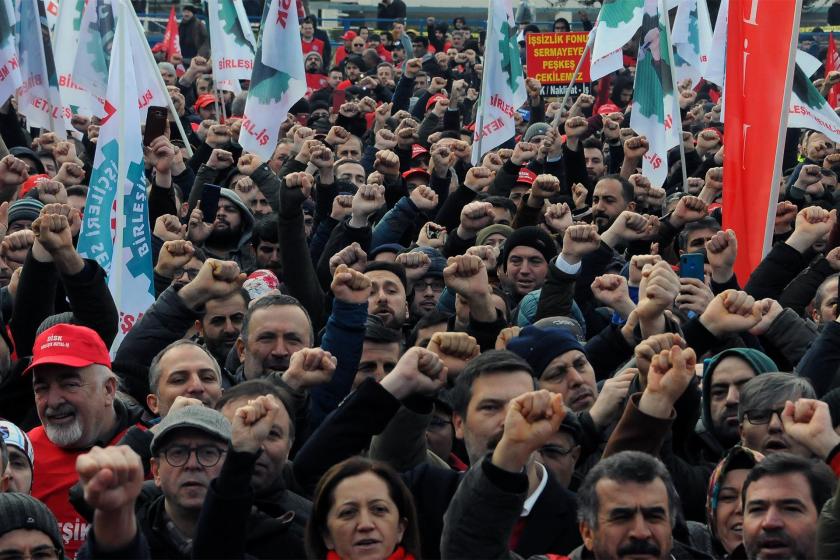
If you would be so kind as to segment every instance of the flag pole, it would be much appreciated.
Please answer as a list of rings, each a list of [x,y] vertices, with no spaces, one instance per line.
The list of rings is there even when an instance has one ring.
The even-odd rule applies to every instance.
[[[157,63],[150,49],[147,47],[143,49],[149,62],[155,70],[153,74],[161,90],[166,93],[166,97],[170,113],[175,123],[184,144],[188,158],[193,158],[193,152],[186,134],[168,90],[159,71],[157,71]],[[145,33],[139,19],[133,9],[123,11],[130,15],[139,32]]]
[[[552,128],[557,128],[569,97],[573,85],[574,85],[581,70],[585,59],[590,49],[590,41],[587,41],[582,54],[578,62],[563,98],[560,109],[554,117],[552,123]]]
[[[674,62],[674,50],[672,42],[670,26],[670,17],[665,5],[664,0],[659,0],[659,9],[661,14],[664,14],[666,40],[667,42],[672,89],[676,111],[674,112],[675,120],[679,119],[679,139],[678,144],[680,157],[682,176],[682,186],[681,191],[686,192],[687,186],[687,174],[685,148],[682,136],[682,122],[679,110],[679,91],[677,86]],[[667,155],[666,157],[666,167],[667,165]],[[661,15],[660,22],[663,16]]]
[[[488,69],[483,66],[481,89],[479,94],[476,126],[474,133],[479,135],[477,143],[478,157],[477,164],[481,164],[484,154],[482,151],[484,115],[483,106],[483,98],[487,91],[487,83]],[[487,27],[488,33],[492,29],[493,21],[493,13],[492,0],[488,0],[488,10]],[[487,56],[485,52],[484,62],[486,63]]]
[[[128,172],[128,165],[126,159],[125,140],[125,110],[128,103],[125,84],[128,65],[128,51],[127,46],[129,39],[126,35],[128,22],[124,20],[126,12],[125,0],[118,0],[118,12],[117,31],[120,35],[121,43],[113,43],[119,45],[118,78],[118,88],[117,127],[119,136],[118,149],[118,163],[115,198],[116,230],[110,268],[108,274],[109,280],[108,284],[115,287],[110,290],[114,296],[117,310],[122,309],[122,297],[123,293],[121,288],[123,272],[122,268],[123,252],[126,225],[125,220],[125,191]]]

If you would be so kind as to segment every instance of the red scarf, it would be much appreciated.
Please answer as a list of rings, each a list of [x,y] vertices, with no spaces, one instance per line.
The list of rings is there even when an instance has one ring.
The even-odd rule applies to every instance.
[[[413,555],[407,552],[402,546],[398,546],[394,552],[384,560],[415,560]],[[340,556],[333,550],[328,550],[326,560],[342,560]]]

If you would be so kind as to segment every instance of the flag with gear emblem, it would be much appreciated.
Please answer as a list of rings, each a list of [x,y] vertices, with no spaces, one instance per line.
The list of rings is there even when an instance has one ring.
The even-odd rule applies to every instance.
[[[647,0],[641,31],[641,36],[635,81],[630,126],[638,135],[647,137],[649,144],[649,148],[643,159],[643,174],[650,179],[654,186],[661,187],[667,178],[668,170],[667,151],[680,144],[682,128],[679,107],[674,91],[671,70],[671,54],[669,50],[667,13],[661,0]]]
[[[515,136],[515,127],[514,114],[527,99],[524,76],[517,39],[517,29],[510,0],[490,0],[488,11],[488,20],[486,45],[496,47],[486,49],[482,81],[481,92],[476,115],[472,156],[472,164],[477,166],[483,154]]]
[[[250,80],[254,60],[255,39],[246,15],[242,0],[208,0],[209,29],[215,86],[219,89],[240,93],[241,89],[239,80]]]
[[[155,300],[152,266],[152,241],[148,213],[140,112],[137,101],[140,90],[135,69],[145,63],[143,52],[135,49],[131,37],[137,28],[127,11],[133,9],[127,0],[114,0],[113,5],[119,13],[111,51],[105,103],[108,113],[102,122],[95,152],[86,208],[77,248],[80,254],[99,263],[108,275],[108,286],[120,315],[119,326],[111,351],[113,356],[127,333]]]

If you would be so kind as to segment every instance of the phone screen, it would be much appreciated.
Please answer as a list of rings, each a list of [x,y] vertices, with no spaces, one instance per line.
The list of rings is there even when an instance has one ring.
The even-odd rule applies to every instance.
[[[149,106],[144,130],[143,141],[144,146],[149,146],[153,140],[160,136],[165,135],[167,124],[168,109],[166,107],[154,106]]]
[[[203,214],[203,221],[206,223],[212,223],[215,219],[217,213],[221,187],[217,185],[206,183],[203,188],[200,203],[200,209]]]
[[[703,253],[687,253],[680,256],[680,278],[695,278],[701,281],[705,280],[704,266],[705,260]]]

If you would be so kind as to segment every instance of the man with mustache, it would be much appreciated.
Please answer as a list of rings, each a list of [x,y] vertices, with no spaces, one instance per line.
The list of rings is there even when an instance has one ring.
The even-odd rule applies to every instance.
[[[593,222],[598,228],[599,235],[606,232],[624,210],[635,211],[636,205],[634,201],[634,187],[627,179],[619,175],[606,175],[595,184],[592,200],[592,214]]]
[[[387,327],[400,331],[408,318],[407,289],[406,271],[400,263],[378,262],[367,263],[364,274],[373,283],[368,303],[368,314],[378,316]]]
[[[817,523],[824,504],[831,498],[837,483],[834,473],[825,464],[786,453],[779,453],[768,457],[753,467],[744,482],[742,493],[744,517],[743,529],[744,549],[749,560],[785,559],[802,560],[814,558],[829,558],[833,556],[818,554]],[[740,557],[737,549],[733,553],[733,557]]]
[[[700,436],[706,445],[708,461],[718,460],[726,450],[740,441],[738,414],[741,390],[744,384],[758,375],[779,370],[776,364],[767,356],[758,350],[747,348],[730,348],[714,356],[705,367],[702,379],[702,421],[704,429]]]
[[[571,559],[613,560],[623,558],[655,560],[708,558],[674,541],[672,532],[678,517],[679,498],[667,468],[661,461],[646,453],[629,450],[611,454],[609,447],[604,457],[590,470],[578,491],[578,517],[583,546],[568,554]],[[445,558],[468,558],[505,557],[504,551],[511,546],[503,540],[510,533],[527,494],[527,470],[533,456],[558,430],[566,414],[562,395],[542,390],[524,394],[512,400],[507,410],[501,442],[479,462],[473,466],[462,482],[447,512],[441,546]],[[652,370],[658,373],[663,387],[684,386],[692,377],[695,358],[693,351],[675,346],[668,352],[663,352]],[[672,411],[672,401],[666,397],[663,408]],[[659,399],[660,395],[646,392],[643,398]]]
[[[588,360],[583,345],[567,329],[559,327],[541,328],[534,326],[524,328],[517,337],[512,338],[507,347],[511,351],[523,357],[533,368],[540,387],[564,395],[564,405],[574,412],[582,412],[591,409],[598,396],[595,372]]]
[[[75,468],[76,458],[97,445],[103,447],[116,444],[137,420],[120,400],[116,399],[117,377],[111,370],[111,362],[107,348],[101,338],[88,327],[60,324],[46,330],[37,337],[33,349],[33,359],[25,374],[31,374],[37,412],[42,424],[28,433],[35,453],[34,475],[32,495],[46,504],[57,518],[65,549],[69,556],[73,556],[83,543],[89,525],[69,503],[68,491],[79,480]]]
[[[193,209],[188,226],[188,238],[194,245],[202,247],[209,257],[235,261],[241,268],[250,270],[253,259],[249,242],[254,226],[254,217],[250,210],[234,191],[222,187],[219,197],[218,207],[215,216],[203,216],[199,208]],[[213,169],[221,165],[215,158],[221,150],[214,150],[208,165]]]

